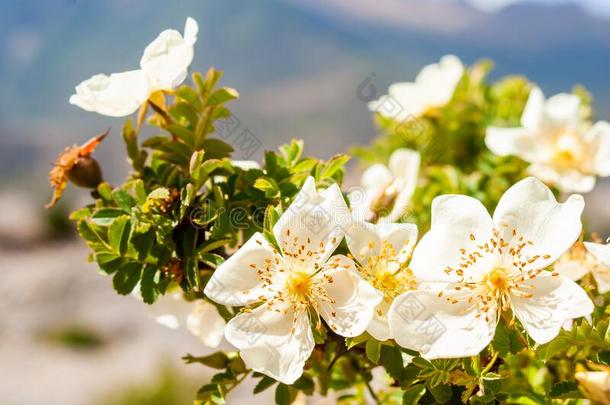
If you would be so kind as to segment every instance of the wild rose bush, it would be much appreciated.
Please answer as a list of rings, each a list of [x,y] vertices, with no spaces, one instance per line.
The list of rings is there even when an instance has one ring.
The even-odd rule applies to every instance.
[[[197,22],[188,18],[184,33],[167,29],[145,49],[140,70],[93,77],[77,86],[70,102],[86,110],[110,116],[129,116],[121,130],[132,171],[123,184],[114,187],[102,180],[101,170],[92,155],[106,134],[63,151],[51,175],[55,202],[69,181],[92,189],[93,203],[71,214],[95,261],[119,294],[131,294],[150,308],[151,316],[170,328],[188,328],[204,345],[221,349],[208,356],[186,355],[184,361],[214,367],[219,372],[197,392],[197,404],[224,403],[227,394],[249,376],[258,379],[254,394],[273,388],[277,404],[306,403],[308,397],[326,397],[339,403],[583,403],[585,397],[608,404],[610,348],[610,245],[583,229],[581,218],[586,199],[572,192],[590,192],[598,176],[610,176],[610,124],[592,121],[590,98],[584,88],[545,99],[540,89],[522,77],[508,77],[494,83],[486,79],[492,66],[486,61],[467,68],[454,56],[443,57],[439,63],[424,67],[414,81],[391,85],[386,95],[368,103],[380,132],[372,144],[352,151],[366,166],[360,187],[341,188],[349,155],[341,154],[326,161],[302,155],[304,142],[294,140],[275,151],[266,151],[262,163],[231,160],[232,153],[249,141],[231,131],[235,121],[226,105],[239,95],[233,88],[219,86],[221,72],[192,73],[192,84],[184,84],[197,37]],[[140,130],[147,123],[160,134],[141,140]]]

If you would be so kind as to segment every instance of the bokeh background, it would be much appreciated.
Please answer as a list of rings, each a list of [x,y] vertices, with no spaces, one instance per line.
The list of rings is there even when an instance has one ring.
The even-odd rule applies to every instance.
[[[75,84],[95,73],[108,73],[137,68],[143,48],[164,28],[182,29],[186,16],[197,18],[201,27],[192,69],[204,70],[213,65],[226,73],[222,83],[239,89],[242,97],[232,105],[237,117],[263,144],[254,157],[295,137],[305,139],[307,152],[326,158],[352,144],[368,142],[375,134],[370,114],[358,93],[359,85],[369,78],[381,94],[391,82],[410,80],[424,64],[435,62],[445,53],[457,54],[467,65],[487,57],[495,62],[492,79],[509,74],[525,74],[548,94],[571,90],[574,84],[585,85],[593,95],[597,119],[610,119],[610,1],[602,0],[221,0],[0,0],[0,396],[2,404],[29,404],[43,400],[47,404],[188,404],[195,390],[211,373],[197,365],[184,366],[179,357],[188,352],[199,355],[207,352],[185,331],[170,331],[148,319],[144,306],[130,297],[116,297],[107,280],[86,263],[87,251],[74,237],[64,215],[88,198],[84,190],[70,190],[60,206],[48,213],[42,207],[51,195],[45,178],[51,162],[64,146],[80,143],[110,126],[113,134],[97,153],[109,182],[121,182],[127,168],[118,131],[122,122],[82,111],[67,102]],[[601,181],[596,191],[586,196],[590,227],[610,237],[609,181]],[[246,388],[229,400],[250,396]],[[249,403],[269,403],[270,398],[258,397]]]

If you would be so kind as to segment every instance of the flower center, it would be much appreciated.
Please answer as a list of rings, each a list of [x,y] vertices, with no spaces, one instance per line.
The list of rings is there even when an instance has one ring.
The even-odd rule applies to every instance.
[[[501,293],[507,292],[509,288],[509,278],[507,274],[505,269],[501,267],[495,268],[484,277],[483,282],[486,285],[494,292]]]
[[[469,306],[464,309],[465,313],[477,306],[481,312],[477,316],[484,314],[485,320],[490,321],[489,313],[504,311],[510,309],[510,297],[531,298],[533,286],[526,282],[535,278],[544,271],[544,267],[535,263],[541,259],[550,259],[549,255],[528,256],[526,246],[532,246],[533,242],[519,235],[514,228],[511,233],[501,233],[495,228],[492,237],[486,240],[478,240],[474,233],[469,236],[475,248],[468,250],[464,248],[460,249],[460,262],[456,268],[449,267],[444,270],[448,274],[454,274],[460,277],[452,289],[461,293],[445,299],[453,304],[468,302]],[[481,278],[477,280],[477,266],[485,264],[479,264],[485,257],[490,255],[501,265],[493,267]],[[508,235],[508,241],[504,239],[503,235]],[[443,296],[443,292],[439,292],[439,297]],[[559,275],[553,272],[553,276]]]
[[[555,135],[555,150],[551,159],[553,164],[559,168],[569,169],[570,168],[580,168],[585,160],[586,148],[578,133],[576,133],[570,130],[562,130]]]
[[[369,257],[367,261],[360,270],[364,278],[371,283],[371,285],[384,294],[385,298],[392,299],[405,292],[417,288],[417,282],[411,270],[398,260],[397,255],[392,245],[388,242],[384,242],[378,255]],[[372,243],[368,248],[373,249]]]
[[[291,298],[293,298],[295,302],[300,303],[307,303],[311,294],[312,284],[313,286],[312,277],[310,273],[300,270],[296,271],[290,275],[286,284],[286,290]]]

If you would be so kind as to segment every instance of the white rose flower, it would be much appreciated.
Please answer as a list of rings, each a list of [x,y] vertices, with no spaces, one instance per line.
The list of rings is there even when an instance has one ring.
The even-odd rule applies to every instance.
[[[398,122],[414,117],[420,116],[430,109],[444,106],[451,100],[456,88],[464,73],[464,67],[461,61],[455,55],[446,55],[441,58],[439,63],[427,65],[419,72],[414,82],[403,82],[392,84],[388,90],[388,94],[375,101],[369,102],[369,109]]]
[[[388,166],[381,164],[375,164],[366,169],[362,176],[361,181],[362,190],[352,192],[349,196],[354,216],[358,221],[382,221],[393,222],[398,220],[404,213],[410,202],[417,185],[421,158],[418,152],[404,148],[394,150],[390,158]]]
[[[604,121],[591,125],[582,121],[580,115],[581,101],[576,95],[561,93],[546,100],[541,90],[536,87],[531,92],[521,118],[521,127],[513,128],[488,127],[486,137],[486,144],[491,151],[500,156],[515,155],[530,163],[529,172],[549,184],[555,185],[564,192],[590,192],[595,184],[595,176],[610,176],[610,124]]]
[[[171,329],[185,328],[198,337],[205,346],[212,348],[218,348],[223,339],[226,322],[220,315],[214,305],[204,300],[187,301],[184,296],[181,290],[169,292],[164,295],[159,297],[153,304],[146,306],[151,317],[161,324]],[[134,295],[141,299],[138,291],[134,291]]]
[[[375,309],[375,314],[367,329],[368,333],[379,341],[384,341],[392,338],[388,321],[388,311],[394,299],[408,290],[412,290],[418,287],[418,283],[407,263],[417,239],[418,231],[415,224],[386,223],[373,224],[355,222],[347,236],[347,241],[350,251],[360,264],[359,270],[365,280],[378,290],[384,297]]]
[[[596,262],[590,269],[597,284],[598,291],[603,294],[610,291],[610,244],[605,244],[586,242],[584,244],[589,254],[592,255]]]
[[[132,114],[156,92],[161,91],[168,91],[178,86],[184,81],[193,58],[193,47],[197,40],[198,26],[197,22],[190,17],[186,20],[184,35],[173,29],[165,30],[151,43],[146,47],[140,62],[141,69],[107,75],[103,74],[95,75],[76,86],[76,93],[71,96],[69,102],[87,111],[92,111],[107,116],[120,117]]]
[[[534,341],[543,344],[556,337],[565,321],[590,314],[593,310],[593,304],[584,290],[569,278],[546,270],[552,264],[578,239],[582,227],[580,217],[585,204],[581,196],[572,194],[563,205],[557,202],[548,187],[535,178],[526,178],[513,186],[501,197],[492,219],[482,204],[474,198],[458,195],[447,195],[436,198],[432,205],[432,227],[415,248],[410,266],[416,276],[431,283],[440,283],[439,289],[408,292],[395,299],[389,314],[391,331],[399,345],[419,351],[425,358],[452,358],[476,355],[492,341],[500,315],[510,309]]]
[[[358,275],[354,261],[342,255],[331,256],[345,235],[340,223],[351,216],[340,190],[336,184],[320,192],[316,190],[314,178],[309,177],[291,205],[274,226],[273,233],[280,247],[279,251],[259,233],[255,234],[234,254],[214,272],[204,291],[209,298],[223,305],[247,306],[243,312],[228,322],[225,332],[226,339],[240,350],[240,355],[248,367],[290,385],[302,375],[304,365],[314,349],[311,314],[318,319],[313,319],[314,326],[321,326],[321,316],[333,331],[342,336],[351,337],[359,335],[365,331],[373,315],[375,307],[382,299],[381,295]]]

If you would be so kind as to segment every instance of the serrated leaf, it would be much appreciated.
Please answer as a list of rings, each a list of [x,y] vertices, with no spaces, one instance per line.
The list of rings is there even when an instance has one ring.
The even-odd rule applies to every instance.
[[[549,394],[551,398],[563,399],[574,398],[583,398],[583,397],[578,388],[578,383],[574,381],[562,381],[554,384],[551,388]]]
[[[155,280],[158,270],[156,267],[150,265],[146,265],[143,270],[140,286],[140,293],[144,302],[148,304],[153,304],[156,300],[159,294]]]
[[[404,368],[403,364],[402,355],[399,348],[395,346],[391,346],[381,345],[380,364],[383,365],[386,370],[391,377],[398,380],[400,379],[402,372]]]

